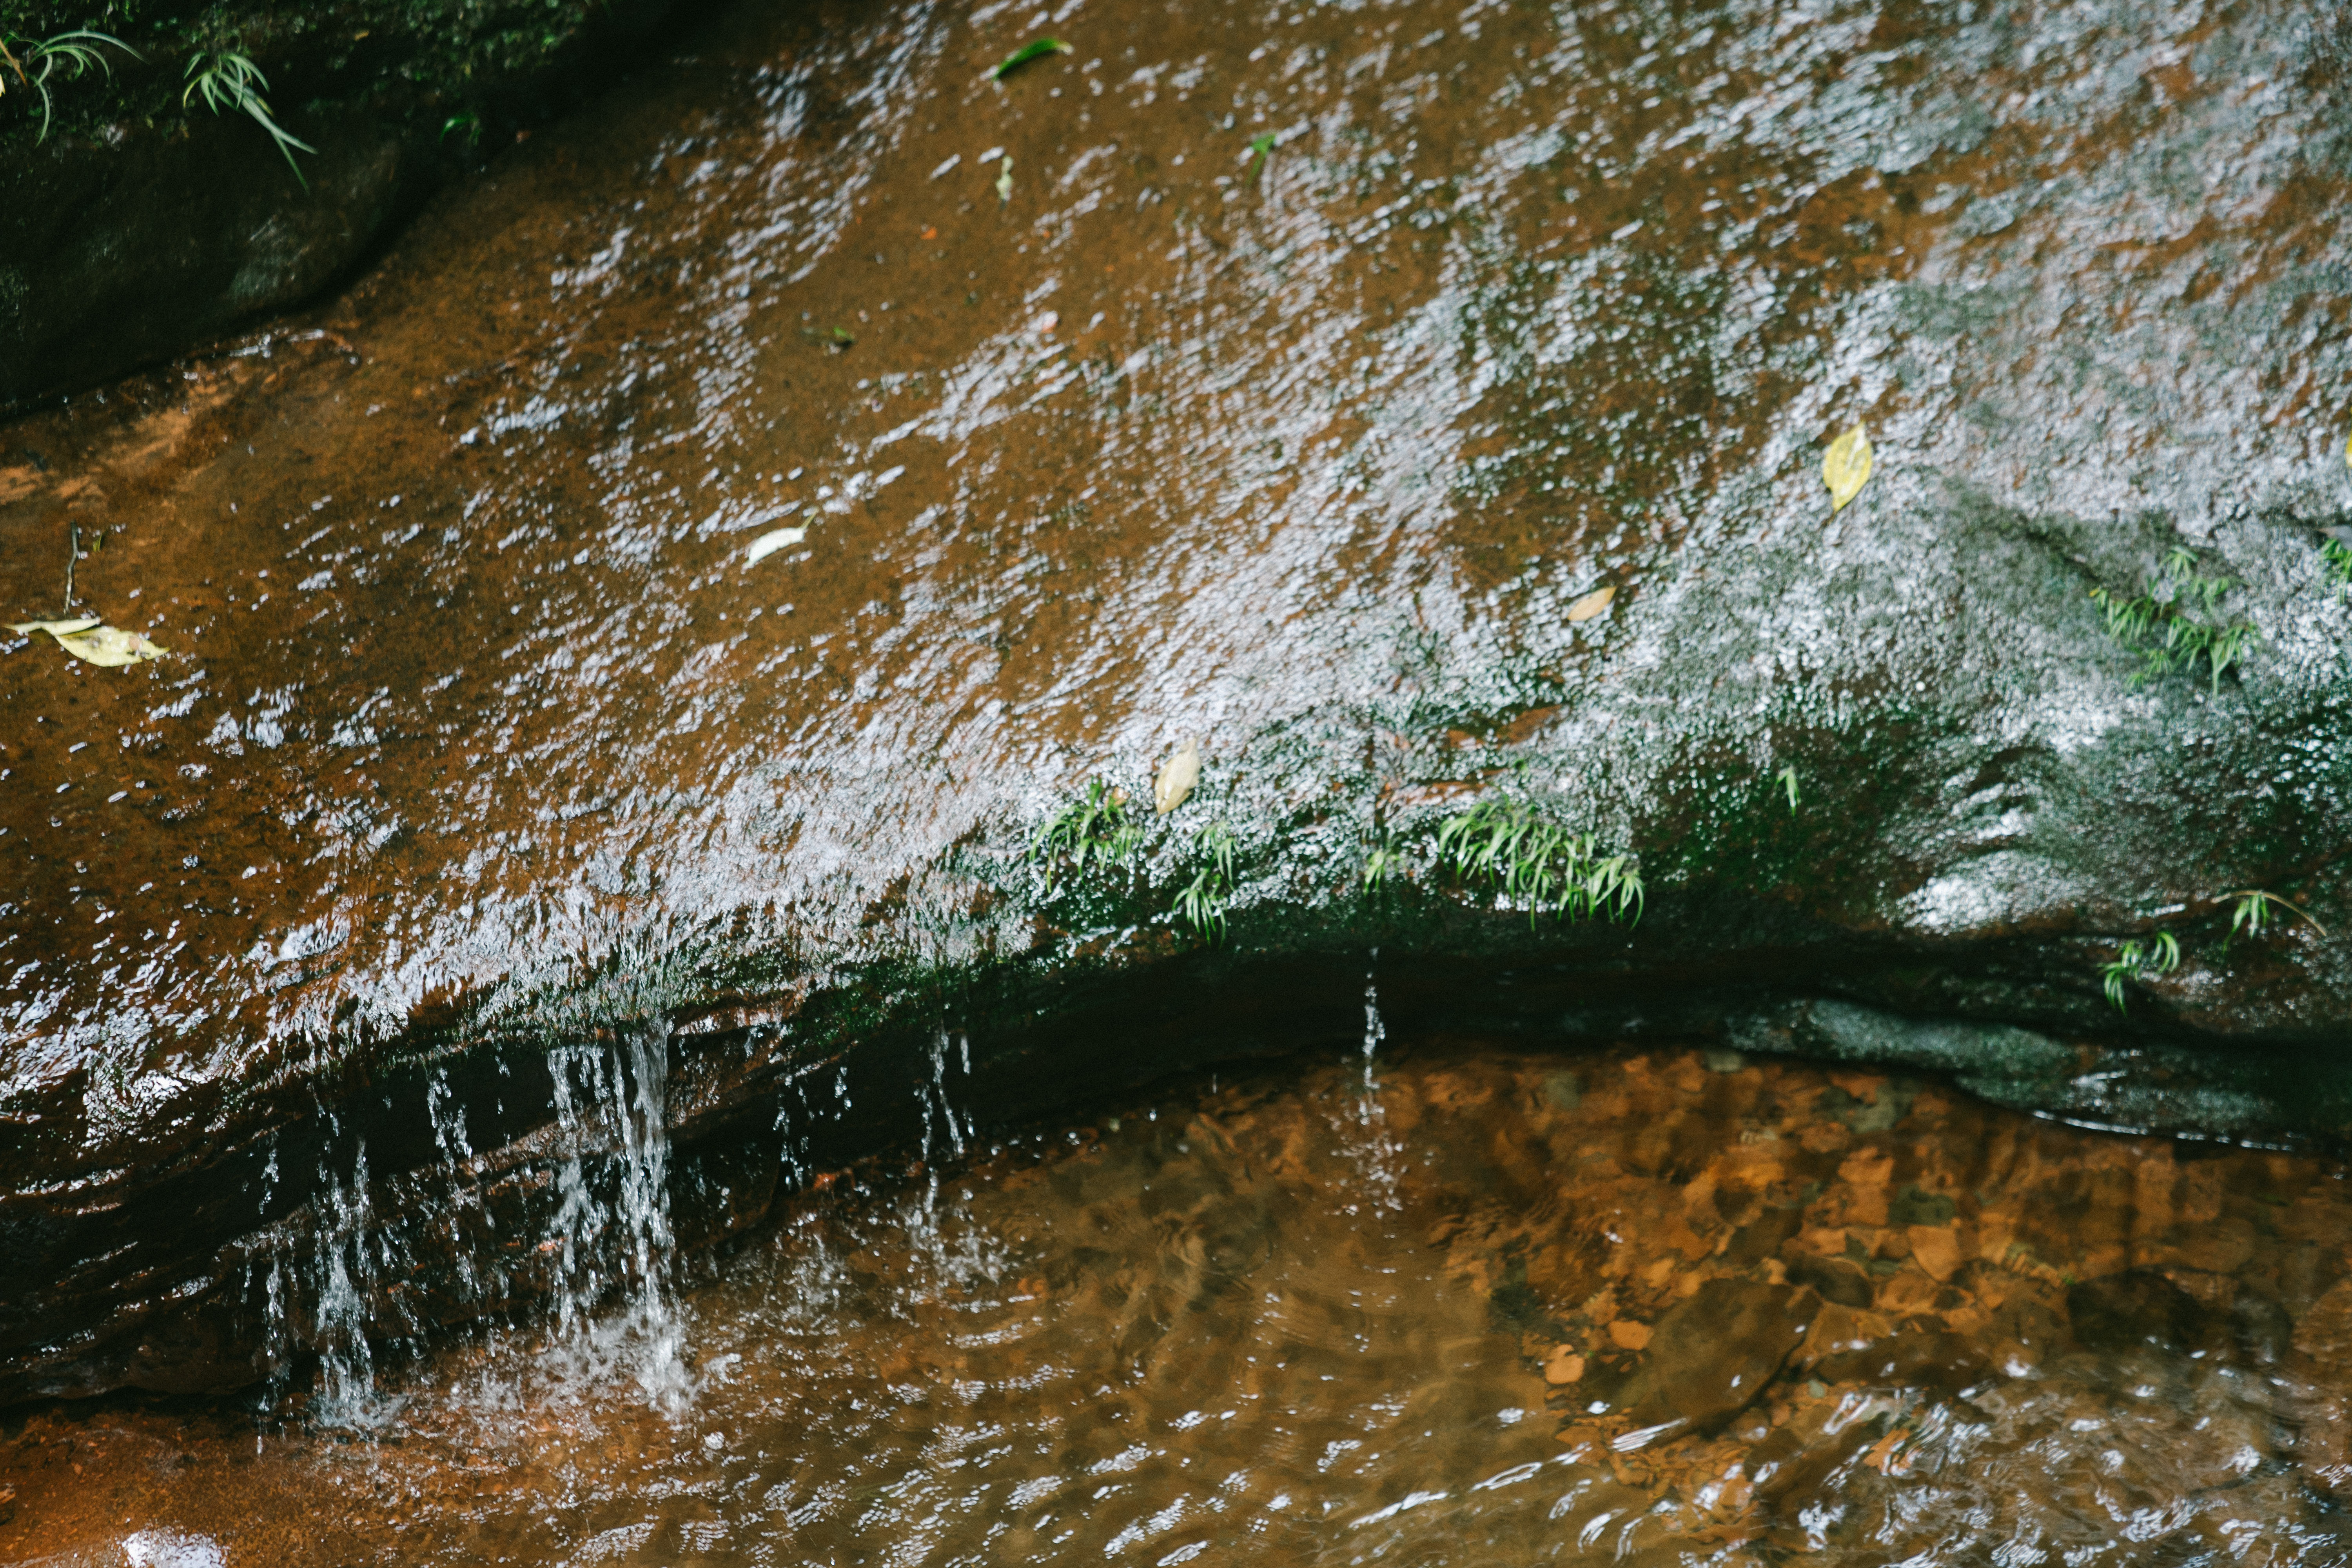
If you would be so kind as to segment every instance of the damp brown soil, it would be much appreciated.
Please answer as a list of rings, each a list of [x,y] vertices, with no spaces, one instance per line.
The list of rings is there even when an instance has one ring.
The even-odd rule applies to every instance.
[[[39,1563],[780,1563],[1270,1561],[1997,1563],[2339,1563],[2351,1541],[2346,1372],[2352,1367],[2352,1201],[2340,1165],[2300,1155],[2092,1132],[1993,1110],[1937,1084],[1680,1049],[1528,1056],[1458,1039],[1236,1082],[1205,1081],[926,1169],[835,1173],[679,1293],[684,1368],[666,1389],[594,1325],[482,1333],[383,1368],[367,1419],[354,1427],[183,1406],[52,1406],[10,1418],[0,1462],[13,1501],[0,1555]]]

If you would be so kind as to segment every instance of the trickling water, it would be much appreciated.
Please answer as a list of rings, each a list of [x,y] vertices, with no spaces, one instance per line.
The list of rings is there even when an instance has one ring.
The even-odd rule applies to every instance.
[[[922,1105],[923,1120],[922,1146],[924,1162],[929,1163],[932,1148],[932,1114],[934,1100],[947,1136],[947,1152],[955,1157],[962,1157],[966,1145],[947,1090],[949,1036],[944,1026],[937,1032],[929,1055],[931,1076],[928,1085],[918,1087],[918,1097]],[[968,1043],[963,1057],[965,1074],[970,1074]]]
[[[1378,1054],[1386,1038],[1386,1028],[1380,1010],[1377,984],[1377,949],[1373,951],[1367,975],[1364,1005],[1365,1025],[1361,1047],[1361,1084],[1357,1097],[1358,1152],[1365,1179],[1366,1205],[1376,1212],[1398,1208],[1396,1164],[1402,1154],[1390,1132],[1377,1078]]]
[[[478,1220],[486,1234],[495,1234],[496,1220],[482,1203],[480,1192],[470,1170],[475,1153],[466,1130],[464,1105],[451,1090],[446,1071],[435,1075],[427,1089],[427,1113],[437,1148],[451,1174],[447,1197],[450,1227],[462,1236],[469,1216]],[[474,1248],[461,1244],[454,1248],[457,1289],[469,1303],[483,1300],[486,1282]]]
[[[377,1399],[369,1333],[373,1321],[370,1304],[376,1280],[365,1148],[362,1142],[356,1154],[350,1185],[332,1181],[322,1201],[314,1271],[318,1281],[315,1342],[320,1361],[319,1417],[331,1423],[361,1426],[376,1425],[388,1414]],[[273,1269],[273,1300],[277,1289]]]
[[[951,1206],[942,1210],[942,1163],[962,1160],[968,1147],[948,1089],[950,1035],[943,1026],[936,1034],[929,1053],[930,1078],[918,1082],[916,1094],[921,1109],[920,1161],[924,1178],[920,1193],[902,1205],[902,1220],[910,1247],[943,1277],[976,1284],[995,1279],[1003,1268],[1000,1251],[985,1235],[963,1224]],[[970,1074],[968,1037],[961,1055],[964,1072]],[[945,1137],[935,1142],[935,1118]]]
[[[560,1204],[539,1250],[555,1259],[551,1356],[577,1374],[625,1370],[661,1406],[674,1409],[683,1402],[691,1381],[683,1364],[684,1326],[668,1282],[674,1242],[670,1223],[666,1094],[668,1036],[666,1022],[631,1026],[610,1047],[592,1043],[560,1047],[549,1058],[556,1121],[565,1154],[554,1178]],[[615,1295],[622,1304],[617,1313],[603,1310]]]

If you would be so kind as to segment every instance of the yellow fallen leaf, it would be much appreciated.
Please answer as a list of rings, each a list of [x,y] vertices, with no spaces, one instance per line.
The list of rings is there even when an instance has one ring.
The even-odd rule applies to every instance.
[[[1189,738],[1178,751],[1164,762],[1155,777],[1153,791],[1156,810],[1159,815],[1168,814],[1181,805],[1197,784],[1201,771],[1201,760],[1196,742]]]
[[[2345,458],[2347,467],[2352,467],[2352,437],[2347,437],[2345,452]]]
[[[9,629],[23,634],[39,631],[48,632],[67,652],[82,660],[104,668],[118,668],[161,658],[165,652],[142,634],[103,625],[96,618],[12,624]]]
[[[1823,459],[1822,475],[1833,499],[1833,514],[1853,500],[1872,473],[1872,447],[1863,427],[1860,424],[1831,443]]]
[[[1566,620],[1573,625],[1596,617],[1609,607],[1617,590],[1614,585],[1606,585],[1584,595],[1572,603],[1566,613]]]

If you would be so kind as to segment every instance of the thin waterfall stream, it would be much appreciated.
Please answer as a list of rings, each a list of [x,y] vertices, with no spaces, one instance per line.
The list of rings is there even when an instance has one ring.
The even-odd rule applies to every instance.
[[[621,1366],[657,1404],[680,1406],[690,1381],[679,1359],[685,1331],[671,1288],[674,1244],[669,1217],[668,1143],[665,1110],[668,1031],[658,1024],[626,1029],[613,1046],[561,1051],[551,1058],[558,1134],[568,1154],[555,1180],[561,1201],[548,1237],[536,1246],[556,1256],[553,1355],[587,1358],[592,1366]],[[600,1185],[586,1173],[593,1156],[604,1156],[612,1173]],[[623,1304],[618,1314],[604,1310],[616,1294]]]

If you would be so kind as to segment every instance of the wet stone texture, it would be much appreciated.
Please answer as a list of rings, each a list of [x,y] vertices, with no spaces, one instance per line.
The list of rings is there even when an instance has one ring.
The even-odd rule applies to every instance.
[[[556,1329],[474,1332],[378,1370],[373,1433],[142,1400],[20,1408],[0,1424],[0,1484],[16,1495],[0,1548],[43,1563],[118,1563],[122,1547],[208,1562],[463,1563],[2339,1563],[2352,1543],[2343,1417],[2352,1205],[2334,1161],[2054,1127],[1916,1079],[1666,1048],[1529,1056],[1462,1040],[1423,1043],[1367,1080],[1356,1058],[1181,1088],[908,1175],[866,1164],[779,1205],[778,1225],[685,1283],[677,1308],[693,1347],[666,1405],[648,1401],[629,1368]],[[1648,1401],[1663,1394],[1696,1424],[1663,1430]]]
[[[652,1087],[680,1242],[740,1227],[812,1163],[917,1137],[945,1028],[970,1038],[970,1114],[1003,1121],[1209,1057],[1286,1050],[1353,1031],[1365,949],[1378,944],[1402,1017],[1552,1040],[1666,1035],[1941,1073],[1988,1099],[2108,1124],[2332,1139],[2352,1123],[2346,1070],[2347,602],[2320,550],[2346,509],[2345,36],[2300,4],[1839,4],[1815,7],[1153,5],[1055,13],[1070,49],[996,83],[986,68],[1045,26],[994,7],[746,8],[620,94],[497,160],[332,305],[227,352],[9,426],[0,481],[0,592],[12,619],[59,615],[73,537],[75,606],[152,637],[162,662],[99,670],[37,635],[0,642],[1,1250],[42,1291],[0,1298],[0,1396],[251,1383],[301,1356],[490,1311],[549,1288],[553,1261],[509,1242],[624,1199]],[[1641,923],[1560,923],[1440,865],[1440,825],[1478,800],[1517,802],[1640,868]],[[1654,1331],[1720,1344],[1727,1375],[1764,1377],[1808,1300],[1855,1314],[1874,1266],[1935,1257],[1956,1224],[1932,1205],[1855,1223],[1912,1252],[1800,1252],[1772,1292],[1705,1295]],[[2230,585],[2196,615],[2252,631],[2231,668],[2145,675],[2090,595],[2164,590],[2172,551]],[[1128,857],[1046,880],[1023,849],[1092,780],[1124,789],[1142,833]],[[1833,516],[1818,472],[1825,441],[1859,420],[1876,444],[1874,476]],[[1141,812],[1156,763],[1192,737],[1206,760],[1198,792],[1164,818]],[[1216,828],[1231,835],[1228,929],[1213,946],[1180,916],[1184,891],[1220,893]],[[2183,958],[2101,994],[2101,967],[2163,931]],[[2298,910],[2231,935],[2242,895],[2259,889]]]
[[[47,127],[37,100],[21,89],[0,121],[0,408],[19,412],[46,397],[79,391],[252,326],[260,316],[309,303],[379,248],[432,193],[475,162],[485,131],[495,143],[619,75],[686,7],[658,0],[551,0],[518,18],[514,9],[401,6],[345,0],[296,6],[230,0],[195,17],[109,6],[98,23],[129,36],[99,49],[107,69],[54,70]],[[278,121],[304,148],[290,157],[248,116],[185,101],[196,52],[241,49],[264,70]],[[15,5],[9,37],[18,46],[85,20],[64,5]]]

